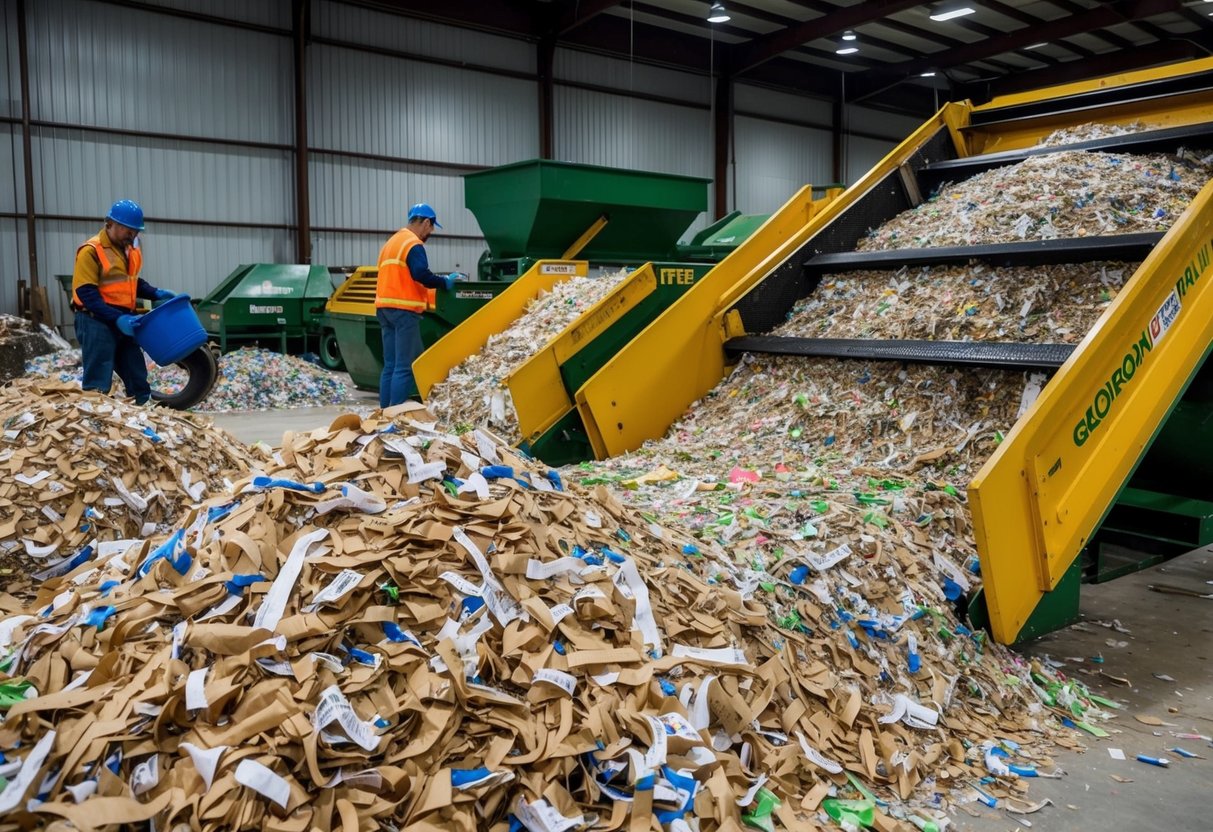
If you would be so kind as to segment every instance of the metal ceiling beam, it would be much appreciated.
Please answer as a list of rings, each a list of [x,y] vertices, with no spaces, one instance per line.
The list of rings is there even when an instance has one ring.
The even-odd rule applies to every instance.
[[[486,3],[479,0],[444,0],[437,4],[428,0],[336,0],[347,5],[356,6],[415,18],[456,25],[485,31],[534,37],[541,31],[544,21],[538,17],[532,5],[502,2]]]
[[[1206,34],[1204,44],[1180,39],[1157,43],[1124,52],[1106,53],[1089,60],[1069,62],[1060,66],[1020,73],[991,81],[956,85],[955,90],[960,98],[970,98],[976,103],[983,103],[994,97],[1094,78],[1199,57],[1205,57],[1213,46],[1213,36]]]
[[[575,2],[567,2],[562,5],[553,20],[550,29],[555,36],[560,38],[587,22],[599,14],[619,4],[619,0],[575,0]]]
[[[863,24],[879,20],[887,15],[922,4],[913,0],[866,0],[853,6],[843,7],[814,19],[800,23],[755,39],[745,44],[739,45],[734,51],[731,69],[734,75],[749,71],[784,52],[816,39],[829,36]]]
[[[1180,6],[1179,0],[1114,0],[1086,12],[1055,20],[1036,27],[1028,27],[997,38],[976,42],[931,56],[891,65],[886,69],[865,71],[850,84],[855,100],[860,100],[929,69],[938,69],[974,62],[1015,50],[1040,41],[1052,41],[1082,33],[1177,10]]]

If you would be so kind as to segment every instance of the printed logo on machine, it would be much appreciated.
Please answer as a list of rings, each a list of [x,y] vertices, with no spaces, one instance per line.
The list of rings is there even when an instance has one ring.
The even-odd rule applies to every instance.
[[[547,263],[540,266],[540,274],[559,274],[572,275],[576,274],[576,266],[570,263],[566,264],[551,263]]]
[[[292,294],[292,289],[287,286],[276,286],[269,280],[264,280],[261,284],[250,287],[250,293],[255,295],[270,296],[285,296]]]
[[[494,297],[491,291],[483,290],[465,290],[465,291],[455,291],[455,297],[459,299],[481,299],[490,300]]]
[[[249,304],[249,314],[269,314],[280,315],[284,313],[284,307],[280,305],[265,305]]]
[[[1150,321],[1149,328],[1151,340],[1156,347],[1163,337],[1174,322],[1182,308],[1177,292],[1173,289]]]

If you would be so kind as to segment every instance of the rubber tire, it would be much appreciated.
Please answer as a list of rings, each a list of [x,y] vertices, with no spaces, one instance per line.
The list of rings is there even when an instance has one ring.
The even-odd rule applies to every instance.
[[[325,329],[322,334],[319,349],[319,355],[320,363],[327,369],[333,371],[340,371],[345,369],[345,364],[340,351],[340,346],[334,331]]]
[[[184,369],[190,375],[182,390],[172,394],[164,394],[153,390],[152,398],[157,404],[177,410],[188,410],[203,401],[210,392],[218,377],[218,366],[216,358],[207,345],[203,345],[175,365]]]

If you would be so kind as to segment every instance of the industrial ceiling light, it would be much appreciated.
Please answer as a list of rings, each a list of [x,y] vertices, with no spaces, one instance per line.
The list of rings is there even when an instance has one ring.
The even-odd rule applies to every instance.
[[[951,4],[942,4],[936,7],[929,16],[932,21],[938,22],[942,22],[975,13],[975,8],[961,4]]]
[[[928,78],[929,77],[935,77],[937,73],[933,71],[926,71],[921,73],[920,77]]]
[[[850,30],[846,30],[842,36],[842,40],[847,41],[853,41],[857,39],[857,36],[854,31]]]
[[[843,47],[836,50],[836,55],[847,55],[856,53],[859,51],[858,47],[849,46],[847,47]]]
[[[707,21],[711,23],[723,23],[729,21],[731,18],[724,6],[723,3],[717,2],[711,5],[707,17]]]
[[[1047,45],[1047,42],[1039,42],[1025,47],[1023,49],[1029,50],[1033,50],[1041,48]]]

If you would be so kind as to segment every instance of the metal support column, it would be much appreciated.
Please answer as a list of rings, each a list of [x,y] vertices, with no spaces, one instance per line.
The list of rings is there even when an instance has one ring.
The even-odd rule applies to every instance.
[[[716,78],[715,89],[714,122],[713,126],[714,138],[714,219],[720,219],[728,213],[728,198],[729,194],[728,181],[730,149],[730,128],[733,118],[733,82],[731,76],[722,74]]]
[[[310,264],[312,260],[312,249],[310,217],[307,130],[306,62],[306,47],[310,29],[310,0],[293,0],[292,30],[294,65],[295,121],[296,203],[297,259],[300,264]]]
[[[29,278],[31,290],[39,288],[39,277],[35,218],[34,183],[32,165],[31,116],[26,11],[26,0],[17,0],[17,18],[19,49],[19,67],[22,116],[22,137],[25,201],[25,213],[29,262]]]

